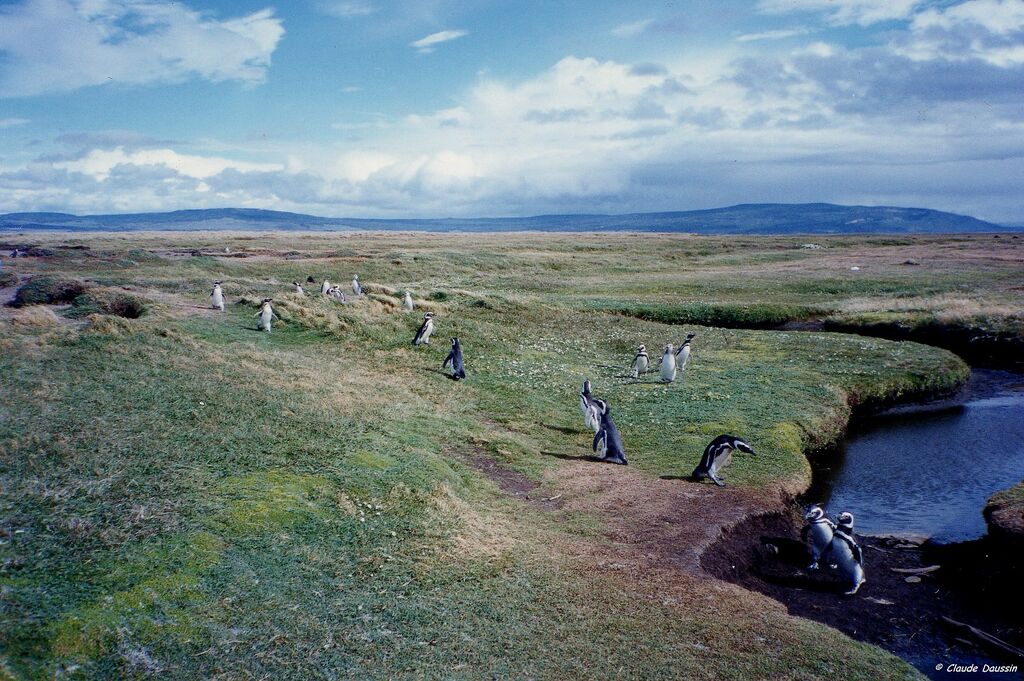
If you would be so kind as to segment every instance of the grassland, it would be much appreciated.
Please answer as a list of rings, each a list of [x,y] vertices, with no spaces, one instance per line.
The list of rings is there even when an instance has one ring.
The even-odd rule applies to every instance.
[[[701,574],[692,556],[724,526],[806,487],[810,477],[805,452],[838,438],[855,406],[951,389],[967,375],[964,363],[938,348],[831,333],[771,332],[727,328],[739,319],[863,314],[956,315],[963,324],[1018,329],[1022,278],[1017,241],[993,250],[988,238],[817,239],[826,249],[801,249],[799,239],[721,239],[650,235],[214,235],[36,235],[17,239],[50,249],[51,256],[5,262],[21,280],[44,277],[86,285],[82,299],[5,310],[0,318],[0,476],[3,543],[0,547],[0,673],[16,678],[144,677],[160,672],[174,678],[823,678],[905,678],[914,670],[885,652],[788,614],[778,603]],[[585,376],[611,404],[632,465],[627,469],[584,461],[591,435],[583,430],[574,395]],[[670,386],[624,376],[634,345],[678,342],[686,329],[696,332],[694,357],[681,380]],[[690,473],[707,441],[724,431],[746,436],[762,455],[735,461],[725,492],[672,479]],[[357,272],[370,294],[348,306],[288,293],[292,280],[348,281]],[[439,324],[433,347],[409,345],[420,315],[400,312],[400,294],[406,287]],[[455,383],[438,371],[451,334],[463,340],[470,379]],[[270,294],[281,318],[271,335],[256,333],[253,302]],[[515,498],[473,464],[492,461],[529,491]],[[224,314],[205,308],[211,280],[221,279],[230,304]]]

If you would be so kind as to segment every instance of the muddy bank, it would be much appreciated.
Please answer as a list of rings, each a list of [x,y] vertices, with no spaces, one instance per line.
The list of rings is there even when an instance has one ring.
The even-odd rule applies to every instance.
[[[702,555],[701,566],[715,577],[764,594],[784,604],[791,614],[818,621],[840,630],[855,639],[877,645],[904,658],[935,679],[947,672],[936,673],[936,664],[1016,664],[1024,670],[1024,660],[968,638],[945,622],[944,617],[969,624],[1019,648],[1024,647],[1024,623],[1015,604],[1024,602],[1020,579],[1021,557],[1011,562],[1004,553],[993,551],[990,539],[951,545],[918,545],[897,539],[861,537],[867,581],[855,596],[845,597],[831,570],[806,571],[810,556],[799,540],[799,514],[795,509],[756,516],[723,533],[722,538]],[[913,579],[913,574],[894,570],[914,570],[939,565],[938,569]]]

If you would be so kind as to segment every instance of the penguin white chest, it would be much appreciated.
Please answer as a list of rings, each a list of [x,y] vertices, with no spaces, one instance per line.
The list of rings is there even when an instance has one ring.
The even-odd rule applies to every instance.
[[[263,330],[270,331],[272,323],[273,312],[271,307],[269,305],[265,305],[261,310],[260,321],[260,328]]]
[[[425,326],[422,336],[422,342],[428,343],[433,331],[433,320],[428,320]]]
[[[404,299],[404,309],[407,311],[412,311],[414,308],[413,302],[409,293],[407,292]]]
[[[687,363],[690,355],[690,345],[686,345],[682,348],[681,348],[677,356],[677,365],[679,370],[684,370]]]
[[[660,376],[663,381],[669,382],[674,381],[676,374],[676,363],[675,358],[672,354],[666,353],[662,360]]]
[[[817,522],[812,524],[809,533],[810,541],[813,555],[816,560],[832,540],[832,531],[828,524],[823,522]]]
[[[219,286],[214,288],[211,296],[212,302],[212,306],[223,311],[225,306],[225,303],[222,290]]]
[[[648,357],[644,355],[638,355],[635,360],[634,365],[634,371],[640,374],[646,373],[648,369],[649,363]]]
[[[731,464],[733,451],[732,448],[727,448],[724,453],[722,453],[715,457],[711,464],[711,468],[712,472],[717,473]]]

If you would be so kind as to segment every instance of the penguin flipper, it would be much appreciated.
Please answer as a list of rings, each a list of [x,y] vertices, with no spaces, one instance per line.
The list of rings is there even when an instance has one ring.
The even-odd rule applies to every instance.
[[[861,547],[855,542],[853,542],[851,547],[854,558],[859,565],[863,565],[863,553]]]
[[[453,363],[453,354],[449,353],[442,365],[442,369],[448,366],[449,364]]]
[[[811,526],[808,524],[801,529],[801,540],[803,543],[807,543],[809,531]]]
[[[597,453],[600,442],[604,439],[604,433],[603,429],[599,429],[595,434],[593,439],[592,446],[592,450]]]

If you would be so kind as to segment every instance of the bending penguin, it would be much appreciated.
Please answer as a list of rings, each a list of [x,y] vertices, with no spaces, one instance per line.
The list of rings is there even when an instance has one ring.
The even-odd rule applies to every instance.
[[[585,425],[596,433],[600,430],[600,416],[596,401],[591,392],[591,384],[588,378],[584,381],[582,389],[579,394],[580,400],[580,407],[584,420]]]
[[[835,567],[851,586],[844,594],[849,595],[854,595],[865,581],[863,566],[863,554],[861,548],[854,539],[853,528],[854,518],[851,512],[843,512],[837,518],[837,525],[834,530],[832,538],[822,558]]]
[[[621,465],[628,465],[625,455],[621,435],[612,420],[609,407],[604,400],[595,397],[593,401],[599,414],[600,422],[592,443],[592,448],[599,460]]]
[[[294,288],[294,292],[300,295],[305,295],[304,289],[301,284],[296,280],[293,284]]]
[[[451,374],[453,379],[457,380],[466,378],[466,374],[464,366],[464,360],[460,341],[458,337],[451,337],[451,343],[452,347],[441,368],[444,368],[451,363]]]
[[[423,321],[416,334],[412,342],[415,345],[429,344],[430,337],[434,329],[434,324],[433,322],[434,312],[426,312],[424,315]]]
[[[818,569],[820,560],[832,541],[835,525],[825,514],[822,508],[816,504],[807,507],[804,518],[807,524],[801,529],[801,540],[808,545],[811,555],[812,561],[808,567],[809,571]]]
[[[726,486],[719,474],[721,470],[728,466],[731,462],[733,450],[738,450],[752,455],[756,454],[752,447],[741,439],[731,435],[720,435],[707,445],[700,462],[691,475],[691,479],[698,482],[705,478],[710,478],[718,487]]]
[[[352,286],[352,290],[355,296],[360,296],[364,293],[358,279],[358,274],[353,275]]]
[[[259,317],[258,330],[270,332],[274,318],[279,318],[273,310],[271,304],[272,298],[266,298],[262,300],[260,311],[254,316]]]
[[[212,307],[221,311],[225,311],[225,302],[221,285],[222,282],[218,280],[213,282],[213,287],[211,295]]]
[[[688,333],[683,343],[679,347],[675,353],[676,367],[678,371],[684,371],[689,358],[691,350],[690,343],[695,336],[693,333]]]
[[[676,362],[675,355],[672,344],[669,344],[664,347],[660,370],[660,377],[662,381],[668,383],[674,381],[676,374]]]
[[[403,306],[404,310],[410,312],[414,310],[414,306],[412,298],[410,292],[406,289],[404,297]]]
[[[646,350],[646,346],[642,344],[638,346],[632,365],[631,378],[637,378],[641,374],[646,374],[649,366],[649,357]]]

